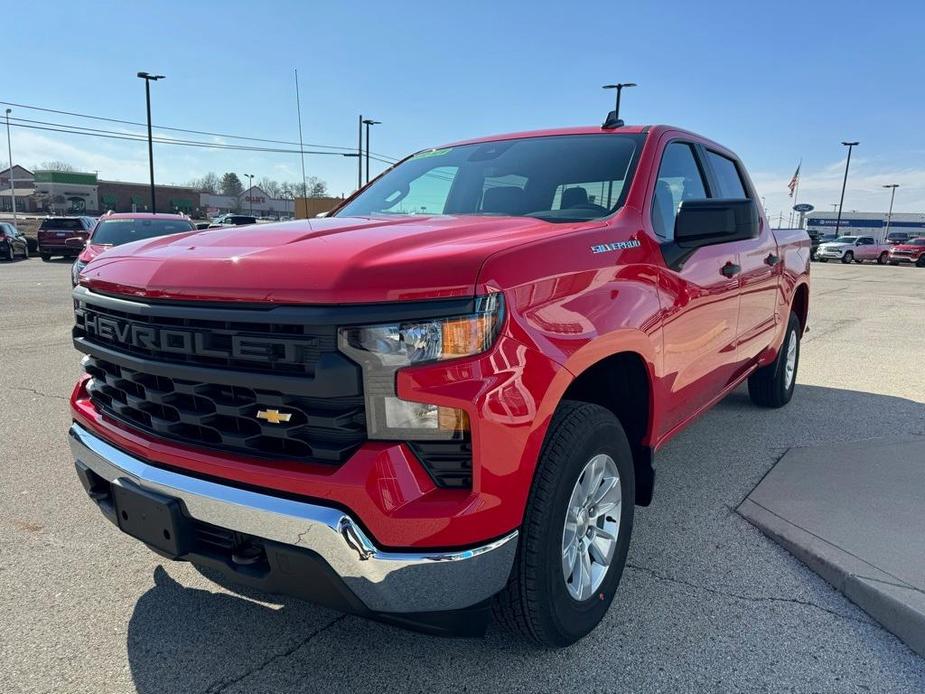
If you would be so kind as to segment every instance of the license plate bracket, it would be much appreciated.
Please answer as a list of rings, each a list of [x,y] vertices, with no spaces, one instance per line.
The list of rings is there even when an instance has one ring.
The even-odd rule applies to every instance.
[[[122,479],[112,485],[112,493],[118,526],[125,533],[143,542],[158,551],[172,558],[176,558],[188,553],[191,547],[192,529],[190,519],[184,514],[181,502],[177,499],[142,488],[130,481]]]

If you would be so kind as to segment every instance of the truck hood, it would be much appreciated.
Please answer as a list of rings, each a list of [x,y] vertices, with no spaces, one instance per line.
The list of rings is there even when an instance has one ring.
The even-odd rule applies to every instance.
[[[87,266],[80,282],[93,290],[147,298],[207,301],[298,303],[357,303],[468,296],[475,295],[478,273],[485,259],[495,252],[547,236],[602,225],[600,220],[580,223],[556,224],[525,217],[429,216],[400,216],[381,218],[325,218],[274,224],[206,230],[130,243],[108,250]]]
[[[898,250],[916,252],[925,251],[925,246],[913,244],[904,243],[902,244],[898,244],[891,247],[891,250]]]

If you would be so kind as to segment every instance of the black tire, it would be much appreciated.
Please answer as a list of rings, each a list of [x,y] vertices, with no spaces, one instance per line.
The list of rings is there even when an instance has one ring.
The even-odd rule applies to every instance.
[[[898,266],[899,264],[899,262],[897,261],[889,261],[889,264],[893,266]]]
[[[888,260],[889,254],[887,251],[883,251],[878,257],[877,262],[879,264],[886,264]]]
[[[748,389],[750,397],[753,403],[761,407],[778,408],[784,406],[791,400],[795,387],[799,363],[801,326],[799,319],[795,312],[791,311],[781,347],[774,362],[755,371],[748,379]],[[787,356],[791,340],[795,341],[795,359],[792,376],[788,384],[786,374]]]
[[[540,455],[520,534],[515,563],[507,586],[494,600],[493,611],[498,622],[514,633],[545,647],[565,647],[577,641],[592,631],[602,620],[612,601],[624,568],[632,530],[635,495],[635,480],[631,450],[621,424],[609,410],[594,404],[563,400],[554,416]],[[621,509],[616,544],[610,564],[601,584],[588,599],[579,601],[569,593],[562,567],[562,540],[567,508],[575,485],[587,463],[600,452],[609,455],[615,463],[621,479]]]
[[[818,257],[817,260],[822,263],[826,263],[829,261],[827,260],[829,259],[825,258]]]
[[[925,256],[922,256],[917,260],[916,265],[918,267],[925,267]]]
[[[11,262],[15,260],[15,252],[12,243],[7,244],[6,260]]]
[[[852,251],[846,251],[842,257],[841,262],[845,264],[851,263],[854,259],[854,255]]]
[[[51,254],[41,253],[41,258],[43,262],[50,262],[51,258]]]

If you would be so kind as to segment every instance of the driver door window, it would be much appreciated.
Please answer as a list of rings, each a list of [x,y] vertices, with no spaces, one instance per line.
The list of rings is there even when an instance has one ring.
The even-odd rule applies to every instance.
[[[652,214],[652,224],[657,235],[667,240],[673,239],[675,220],[682,201],[708,198],[706,186],[691,145],[683,142],[673,142],[666,147],[660,166],[653,199]]]

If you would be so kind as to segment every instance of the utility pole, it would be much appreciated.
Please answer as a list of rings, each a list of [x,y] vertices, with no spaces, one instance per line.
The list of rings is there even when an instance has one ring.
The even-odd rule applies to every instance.
[[[153,145],[152,134],[151,111],[150,88],[150,82],[159,80],[166,77],[162,75],[152,75],[146,72],[138,72],[136,76],[145,80],[147,120],[149,159],[150,183],[151,213],[156,213],[155,190],[155,185],[153,159]]]
[[[358,146],[357,150],[358,170],[358,178],[357,191],[361,188],[363,184],[363,121],[364,119],[361,113],[358,118]]]
[[[899,187],[899,184],[887,184],[882,187],[891,189],[891,198],[887,220],[886,229],[883,241],[885,242],[890,231],[892,212],[895,195],[896,188]]]
[[[844,197],[852,150],[854,146],[860,145],[856,140],[855,142],[842,142],[843,145],[848,147],[848,152],[844,176],[836,223],[835,235],[837,239],[839,235],[840,224],[843,206]]]
[[[365,182],[368,183],[370,175],[369,161],[370,153],[370,126],[380,124],[382,122],[369,119],[365,119],[361,122],[366,125],[366,144],[365,161],[366,171]]]
[[[9,162],[8,177],[13,217],[14,225],[17,223],[17,216],[15,196],[15,187],[13,177],[13,162],[11,149],[10,116],[12,109],[6,107],[6,125],[8,140],[8,148]]]

